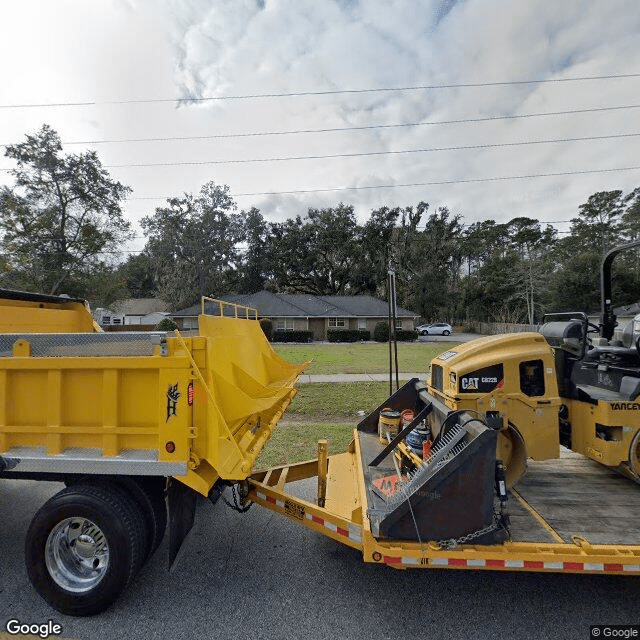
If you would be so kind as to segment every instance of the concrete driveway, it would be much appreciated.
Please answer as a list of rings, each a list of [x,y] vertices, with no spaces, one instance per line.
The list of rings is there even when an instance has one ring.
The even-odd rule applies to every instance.
[[[71,618],[51,610],[30,586],[24,566],[24,536],[32,515],[46,499],[61,488],[60,484],[2,479],[0,489],[0,639],[10,618],[31,623],[45,623],[50,619],[63,626],[62,638],[148,640],[152,638],[237,640],[324,639],[410,640],[419,638],[510,639],[554,638],[588,640],[589,625],[602,623],[639,624],[638,603],[640,579],[631,577],[562,575],[440,570],[400,570],[362,563],[359,553],[257,506],[242,516],[219,502],[215,507],[204,501],[199,505],[196,523],[175,571],[166,572],[167,539],[130,587],[111,609],[94,618]]]

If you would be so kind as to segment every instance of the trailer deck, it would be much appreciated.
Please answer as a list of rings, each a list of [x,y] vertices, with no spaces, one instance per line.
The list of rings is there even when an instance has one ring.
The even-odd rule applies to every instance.
[[[361,461],[383,448],[373,434],[356,430],[348,452],[329,457],[326,466],[316,460],[255,473],[249,478],[247,499],[299,522],[305,526],[363,552],[363,561],[390,565],[395,568],[447,568],[640,575],[640,526],[636,517],[640,510],[640,488],[630,480],[578,454],[564,450],[561,459],[541,462],[529,461],[527,473],[510,493],[508,505],[511,539],[503,544],[458,544],[450,542],[389,540],[373,536],[367,513],[367,490]],[[324,507],[304,498],[297,481],[317,477],[322,487],[326,471],[326,495]],[[377,473],[393,472],[393,464],[390,455],[378,468]]]

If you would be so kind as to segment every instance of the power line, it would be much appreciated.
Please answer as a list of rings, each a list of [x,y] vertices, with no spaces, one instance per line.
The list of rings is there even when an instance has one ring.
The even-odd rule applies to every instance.
[[[132,99],[99,101],[95,100],[81,101],[64,101],[48,103],[28,103],[0,104],[0,109],[64,107],[78,107],[108,105],[120,105],[162,103],[198,103],[211,101],[264,99],[350,94],[356,94],[415,91],[460,88],[475,88],[518,85],[575,82],[618,79],[640,78],[640,73],[635,74],[617,74],[563,78],[534,79],[510,81],[464,83],[432,84],[379,88],[306,91],[216,96],[200,97]]]
[[[586,170],[579,170],[538,174],[533,174],[462,179],[455,179],[414,183],[387,184],[351,187],[339,187],[278,191],[237,193],[232,194],[232,198],[258,196],[287,195],[366,190],[434,186],[452,184],[477,183],[554,177],[621,172],[640,170],[640,166],[632,166],[630,167]],[[164,200],[169,199],[169,196],[143,196],[130,198],[127,200],[145,201]]]
[[[557,177],[573,175],[580,175],[629,171],[636,170],[640,170],[640,166],[634,166],[630,167],[589,170],[582,170],[563,172],[506,176],[502,176],[483,178],[457,179],[425,182],[421,183],[408,183],[351,187],[330,188],[301,190],[242,193],[233,194],[233,198],[240,197],[297,194],[344,191],[381,189],[407,187],[414,187],[433,186],[453,184],[478,183],[551,177]]]
[[[168,142],[253,137],[276,136],[341,132],[426,126],[431,126],[482,122],[576,114],[635,109],[640,108],[640,104],[606,107],[600,107],[549,112],[458,119],[435,121],[424,121],[409,123],[397,123],[312,129],[301,129],[295,130],[230,133],[189,136],[164,136],[141,138],[135,138],[62,141],[64,145],[114,144],[148,142]],[[10,143],[0,144],[0,147],[6,147]]]
[[[627,138],[640,136],[640,133],[627,133],[602,136],[593,136],[569,138],[559,138],[555,139],[483,144],[396,150],[315,155],[274,157],[264,158],[212,160],[202,161],[180,161],[149,163],[130,163],[114,165],[104,165],[106,169],[125,168],[135,168],[173,166],[191,166],[237,164],[329,159],[364,157],[421,153],[500,148],[530,145],[549,144],[569,142]],[[10,171],[8,168],[1,171]]]

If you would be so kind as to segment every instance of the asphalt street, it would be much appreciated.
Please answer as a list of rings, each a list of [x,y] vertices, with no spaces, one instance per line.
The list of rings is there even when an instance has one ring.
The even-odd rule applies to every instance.
[[[443,570],[399,570],[363,563],[358,553],[256,505],[242,516],[220,502],[214,506],[204,500],[199,506],[196,522],[177,567],[170,573],[166,570],[167,539],[113,608],[94,618],[71,618],[51,610],[29,585],[24,566],[24,537],[33,514],[46,499],[61,488],[61,484],[0,479],[0,638],[9,618],[31,623],[45,623],[49,618],[63,626],[62,638],[97,639],[203,638],[251,640],[355,638],[400,640],[418,638],[507,639],[589,639],[589,625],[607,623],[640,624],[640,577],[586,576]]]

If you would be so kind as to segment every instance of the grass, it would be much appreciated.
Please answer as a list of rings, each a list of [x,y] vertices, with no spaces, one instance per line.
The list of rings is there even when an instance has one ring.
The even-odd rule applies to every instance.
[[[255,467],[257,469],[313,459],[317,457],[317,441],[324,438],[328,440],[330,454],[344,452],[353,437],[353,425],[330,423],[294,423],[286,422],[280,424],[274,431],[273,435],[256,462]]]
[[[383,402],[389,395],[389,382],[368,381],[351,383],[316,383],[299,385],[298,393],[258,459],[254,468],[275,466],[317,458],[317,441],[324,438],[329,441],[329,453],[338,453],[344,451],[352,438],[353,429],[361,419],[357,412],[362,411],[368,414]],[[344,344],[275,345],[275,350],[283,357],[293,363],[300,363],[312,359],[313,363],[304,373],[313,374],[356,373],[384,373],[388,371],[389,353],[387,344],[356,343]],[[406,343],[398,345],[399,370],[406,372],[426,372],[431,359],[437,355],[452,348],[454,343]]]
[[[331,422],[347,420],[355,425],[361,418],[357,415],[357,411],[364,411],[368,414],[383,402],[389,395],[389,387],[388,382],[367,381],[351,383],[317,383],[300,385],[297,394],[285,415],[287,419],[299,421],[305,420],[322,422],[327,421]]]
[[[274,345],[274,349],[281,356],[292,363],[299,364],[307,360],[314,360],[305,373],[310,374],[363,373],[386,373],[389,369],[389,349],[386,343],[365,343],[315,344],[306,344],[287,345],[283,344]],[[398,343],[398,356],[399,370],[403,372],[426,372],[430,361],[436,356],[452,348],[456,343],[427,343]]]
[[[352,438],[353,429],[362,418],[356,412],[363,411],[369,413],[382,403],[389,395],[389,387],[387,382],[368,381],[352,383],[317,383],[300,385],[299,390],[283,419],[274,431],[273,435],[256,463],[256,468],[275,466],[312,459],[317,456],[317,441],[323,438],[329,440],[329,454],[343,452]]]

